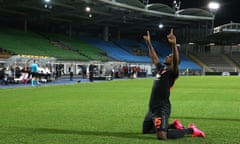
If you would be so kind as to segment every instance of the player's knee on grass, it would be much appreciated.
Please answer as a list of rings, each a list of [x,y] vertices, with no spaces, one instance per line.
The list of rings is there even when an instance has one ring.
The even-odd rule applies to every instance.
[[[167,134],[168,124],[167,119],[168,121],[167,117],[163,116],[162,117],[158,117],[154,118],[154,123],[157,133],[157,138],[160,140],[166,140],[167,138]]]
[[[158,131],[157,134],[157,138],[160,140],[167,140],[167,132],[163,131]]]

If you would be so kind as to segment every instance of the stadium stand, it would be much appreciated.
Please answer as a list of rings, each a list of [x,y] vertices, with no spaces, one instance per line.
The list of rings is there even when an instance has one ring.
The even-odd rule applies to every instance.
[[[134,55],[141,56],[148,56],[148,51],[146,47],[146,46],[141,43],[138,42],[138,41],[130,39],[123,39],[119,40],[115,39],[111,39],[112,42],[121,48],[125,50]]]
[[[202,68],[196,63],[189,58],[184,55],[180,53],[180,58],[181,62],[179,66],[180,69],[183,70],[189,69],[194,70],[201,70]],[[161,60],[171,53],[171,48],[165,44],[162,43],[158,41],[154,41],[152,42],[154,47],[155,47],[156,52],[157,52],[161,59]]]
[[[0,38],[0,47],[14,54],[29,55],[33,55],[50,56],[55,57],[60,59],[81,60],[85,61],[90,60],[86,57],[78,54],[78,53],[63,49],[60,48],[51,44],[48,40],[41,36],[35,33],[29,32],[25,32],[20,30],[12,29],[1,29]]]
[[[115,45],[114,43],[110,42],[105,42],[105,41],[98,38],[88,37],[85,36],[80,38],[94,45],[100,49],[104,50],[107,54],[109,56],[116,60],[120,61],[131,62],[140,62],[147,63],[151,62],[151,59],[147,56],[137,56],[133,55],[121,48]]]
[[[239,65],[240,65],[240,52],[236,52],[231,54],[231,58]]]
[[[235,71],[235,69],[234,65],[227,60],[223,54],[219,54],[203,53],[195,53],[195,56],[199,59],[211,69],[216,72],[223,72],[221,71],[231,72]]]
[[[81,38],[95,45],[99,48],[107,52],[107,54],[117,60],[122,61],[130,62],[147,63],[151,62],[150,58],[148,57],[148,52],[147,48],[143,44],[133,40],[128,40],[126,39],[115,41],[116,45],[112,42],[106,42],[100,39],[91,37],[83,37]],[[159,52],[160,60],[164,62],[164,58],[171,53],[171,49],[165,45],[160,42],[154,41],[153,40],[153,44],[157,52],[158,54]],[[191,69],[192,70],[201,70],[202,68],[191,60],[185,56],[181,55],[181,62],[180,66],[179,66],[181,70]],[[137,56],[134,54],[132,54],[132,49],[128,46],[133,46],[137,46],[137,47],[142,50],[144,49],[146,51],[144,51],[147,55],[145,56]]]
[[[107,56],[106,58],[106,53],[100,49],[97,48],[90,44],[80,40],[80,39],[74,37],[70,37],[65,35],[59,34],[55,34],[51,33],[53,34],[47,34],[47,36],[50,40],[55,42],[58,46],[66,49],[72,51],[79,53],[79,54],[89,58],[89,60],[94,60],[105,61],[109,60]]]
[[[1,46],[15,54],[35,55],[52,56],[61,59],[79,60],[86,61],[93,60],[106,61],[108,60],[108,56],[118,61],[132,62],[145,63],[149,63],[152,61],[148,56],[148,52],[147,47],[135,40],[124,39],[120,41],[110,42],[106,42],[98,38],[82,36],[81,39],[88,41],[86,42],[82,41],[78,39],[70,38],[66,36],[57,34],[47,34],[50,40],[37,34],[29,32],[27,33],[19,30],[9,29],[2,32],[0,36],[2,38]],[[160,57],[163,58],[171,52],[170,48],[169,48],[161,43],[153,40],[153,44],[157,51],[157,53],[161,54]],[[182,57],[183,60],[180,66],[180,69],[195,69],[199,70],[201,68],[195,64],[189,59]],[[134,53],[134,47],[139,53],[139,50],[141,54]],[[104,58],[103,54],[107,55]],[[118,45],[114,44],[117,43]],[[21,45],[21,47],[18,46]]]
[[[168,55],[170,52],[171,54],[171,49],[162,43],[158,41],[155,40],[155,42],[153,39],[152,43],[156,51],[159,56],[164,57]]]
[[[7,51],[1,48],[0,49],[0,58],[6,59],[11,57],[11,54],[9,52],[5,52]]]

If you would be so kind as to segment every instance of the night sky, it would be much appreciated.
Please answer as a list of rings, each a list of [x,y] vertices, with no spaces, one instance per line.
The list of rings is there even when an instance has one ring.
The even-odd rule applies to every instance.
[[[217,0],[220,4],[220,9],[217,11],[215,19],[215,26],[220,26],[218,25],[226,24],[232,21],[233,22],[240,23],[240,0]],[[190,8],[199,8],[208,9],[207,4],[212,0],[181,0],[181,9]],[[172,4],[173,0],[150,0],[150,3],[162,3],[172,6]],[[176,0],[178,1],[180,0]]]

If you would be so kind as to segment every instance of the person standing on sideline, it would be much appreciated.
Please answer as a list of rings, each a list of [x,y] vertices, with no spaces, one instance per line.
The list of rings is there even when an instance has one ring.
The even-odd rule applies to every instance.
[[[176,38],[173,32],[172,28],[170,33],[167,37],[168,41],[172,46],[172,53],[166,56],[164,63],[160,63],[159,59],[151,43],[150,31],[147,31],[147,35],[144,35],[143,37],[149,50],[149,55],[155,65],[157,72],[156,77],[153,84],[149,105],[149,109],[145,117],[143,122],[142,133],[145,134],[152,133],[156,133],[158,139],[163,140],[170,139],[174,139],[183,137],[188,134],[190,134],[194,137],[198,136],[199,137],[205,137],[205,134],[200,130],[193,124],[189,124],[188,128],[184,128],[184,127],[179,120],[175,119],[172,124],[169,125],[168,122],[170,116],[171,110],[171,105],[169,97],[170,97],[170,89],[174,84],[175,80],[178,78],[179,74],[178,63],[179,65],[179,54],[178,50],[176,46]]]
[[[89,78],[90,82],[93,82],[94,78],[93,76],[94,72],[94,66],[95,65],[91,64],[89,66]]]
[[[71,64],[69,68],[70,79],[72,82],[73,78],[73,64]]]
[[[34,83],[36,83],[36,85],[40,85],[39,80],[38,76],[39,78],[38,70],[38,68],[39,70],[38,65],[36,60],[33,60],[33,65],[32,63],[30,68],[31,70],[31,78],[32,76],[31,81],[31,86],[34,87],[35,86]]]

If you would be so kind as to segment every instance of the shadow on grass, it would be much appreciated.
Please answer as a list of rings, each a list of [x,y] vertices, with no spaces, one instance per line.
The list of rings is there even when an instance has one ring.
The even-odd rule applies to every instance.
[[[10,128],[4,128],[6,132],[7,133],[4,133],[9,135],[19,133],[19,134],[23,133],[40,134],[61,134],[78,135],[95,136],[101,136],[118,137],[123,138],[142,139],[146,140],[150,139],[154,139],[155,138],[154,136],[156,135],[149,134],[145,135],[147,134],[142,135],[144,134],[133,132],[116,132],[98,131],[89,131],[64,129],[50,128],[31,128],[17,127],[14,127]]]

